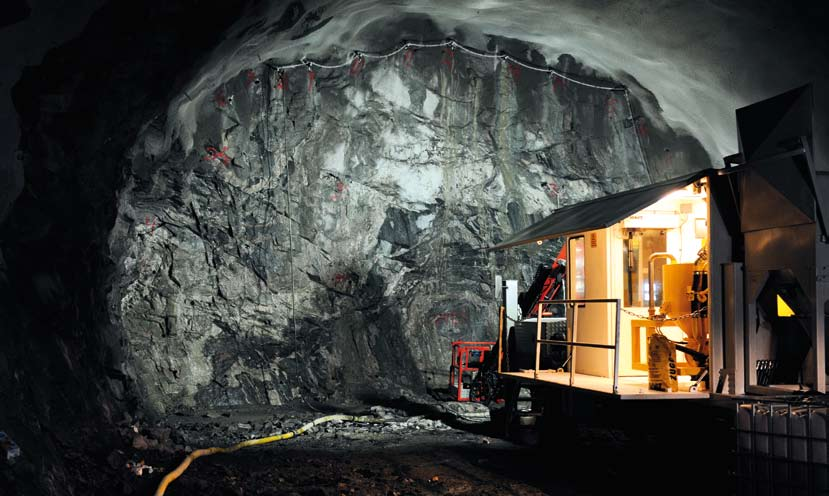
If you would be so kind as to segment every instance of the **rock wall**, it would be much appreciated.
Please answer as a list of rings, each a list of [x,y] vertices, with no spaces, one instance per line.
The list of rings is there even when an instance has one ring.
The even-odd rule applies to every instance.
[[[12,468],[0,462],[0,494],[90,494],[99,491],[107,470],[89,470],[88,466],[107,466],[100,456],[110,452],[113,441],[109,427],[127,413],[140,414],[140,401],[128,376],[121,372],[122,330],[106,304],[113,274],[107,239],[117,219],[117,193],[123,186],[129,161],[125,157],[145,122],[166,110],[165,103],[175,96],[183,81],[191,78],[201,55],[217,44],[228,24],[240,15],[238,3],[225,3],[210,11],[194,9],[192,3],[173,0],[163,2],[111,3],[94,15],[82,36],[49,52],[38,67],[27,67],[11,91],[21,130],[19,155],[26,181],[0,231],[0,428],[20,446],[22,454]]]
[[[559,206],[648,183],[638,139],[652,150],[669,142],[676,147],[669,163],[659,163],[658,177],[672,176],[704,165],[690,159],[706,156],[694,139],[676,136],[664,122],[649,131],[639,120],[631,122],[622,94],[594,89],[501,63],[440,49],[429,49],[339,70],[294,70],[278,75],[269,63],[253,67],[223,84],[200,103],[194,153],[164,148],[164,119],[150,122],[136,145],[108,243],[116,268],[109,303],[115,325],[123,330],[125,349],[123,372],[133,378],[153,412],[221,405],[280,404],[301,397],[327,402],[421,392],[446,385],[451,341],[459,339],[494,339],[496,328],[493,281],[496,272],[529,280],[537,264],[556,255],[556,243],[498,254],[483,250]],[[598,75],[564,55],[557,65],[591,79]],[[539,64],[545,63],[536,52],[518,45]]]

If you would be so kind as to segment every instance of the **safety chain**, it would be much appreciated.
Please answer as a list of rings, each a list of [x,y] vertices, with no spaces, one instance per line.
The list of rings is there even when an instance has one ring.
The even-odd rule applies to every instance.
[[[701,314],[707,310],[707,306],[705,306],[693,312],[676,317],[670,318],[658,315],[655,315],[652,317],[645,315],[638,314],[624,308],[621,308],[621,311],[631,316],[639,319],[648,320],[658,321],[663,322],[676,321],[699,317]]]
[[[520,323],[524,321],[524,319],[525,318],[521,317],[518,319],[513,319],[507,315],[505,313],[504,317],[509,321],[515,323]],[[564,318],[562,317],[551,317],[554,318]]]
[[[701,314],[707,310],[707,305],[693,312],[675,317],[670,318],[662,316],[656,315],[652,317],[646,315],[638,314],[621,307],[621,311],[635,318],[645,320],[650,320],[662,322],[667,322],[683,320],[700,317]],[[519,323],[523,321],[523,319],[514,319],[505,314],[505,318],[509,321],[515,323]]]
[[[448,39],[442,42],[422,43],[407,41],[402,42],[399,46],[384,53],[375,53],[359,50],[352,50],[348,59],[338,64],[326,64],[303,57],[298,61],[293,63],[275,66],[267,64],[278,72],[298,68],[307,67],[310,72],[315,67],[322,69],[338,69],[352,66],[358,60],[372,59],[379,60],[391,58],[404,51],[426,48],[448,48],[452,50],[458,49],[470,55],[484,58],[499,59],[515,64],[525,69],[548,74],[549,78],[558,78],[579,85],[599,90],[623,92],[627,99],[628,88],[622,84],[611,85],[594,84],[574,78],[549,66],[539,66],[503,52],[488,52],[470,47],[452,39]]]

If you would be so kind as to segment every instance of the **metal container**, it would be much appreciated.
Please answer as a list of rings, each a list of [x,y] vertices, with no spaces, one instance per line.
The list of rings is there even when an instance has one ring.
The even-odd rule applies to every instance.
[[[744,495],[767,494],[786,494],[797,495],[826,494],[829,490],[829,440],[827,434],[829,423],[829,407],[821,405],[811,405],[799,403],[755,403],[738,403],[736,415],[737,447],[737,494]]]
[[[693,274],[695,265],[692,263],[667,264],[662,267],[663,285],[663,297],[660,312],[670,317],[674,317],[690,313],[691,311],[691,301],[688,296],[688,292],[692,286],[693,282]]]

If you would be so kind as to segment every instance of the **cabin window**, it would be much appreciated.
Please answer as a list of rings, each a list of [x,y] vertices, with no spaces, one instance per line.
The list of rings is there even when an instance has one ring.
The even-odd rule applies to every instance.
[[[570,279],[572,282],[572,299],[582,299],[586,298],[585,277],[585,253],[584,236],[569,238],[568,252],[570,260]]]
[[[649,286],[648,282],[649,258],[654,253],[667,251],[667,238],[665,229],[642,228],[624,229],[623,265],[625,269],[624,280],[624,306],[631,307],[646,307],[649,303]],[[665,263],[665,259],[656,259],[654,265],[654,276],[655,302],[656,306],[660,306],[662,302],[662,267]]]

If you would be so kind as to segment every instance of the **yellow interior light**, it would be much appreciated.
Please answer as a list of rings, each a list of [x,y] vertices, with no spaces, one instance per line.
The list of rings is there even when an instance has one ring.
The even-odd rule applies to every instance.
[[[795,313],[788,304],[784,300],[778,293],[777,298],[777,313],[778,317],[790,317],[795,315]]]

